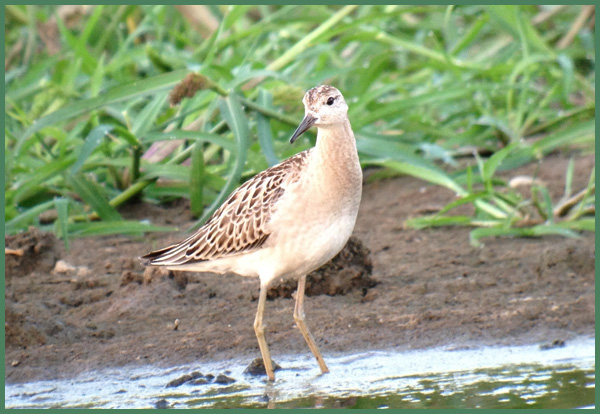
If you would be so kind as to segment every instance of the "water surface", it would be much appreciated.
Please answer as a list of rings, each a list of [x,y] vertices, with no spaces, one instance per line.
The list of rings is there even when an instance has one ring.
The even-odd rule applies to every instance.
[[[242,373],[250,361],[234,360],[161,369],[156,367],[114,368],[84,374],[70,380],[32,382],[5,385],[5,408],[236,408],[297,408],[301,407],[330,408],[340,407],[349,408],[593,408],[595,403],[595,339],[581,338],[567,342],[565,346],[542,351],[539,345],[469,349],[439,348],[406,352],[375,351],[335,357],[325,356],[331,373],[322,376],[312,357],[295,355],[277,356],[277,362],[284,368],[276,372],[276,383],[268,384],[265,377],[255,377]],[[165,388],[166,383],[194,371],[216,375],[223,373],[236,381],[230,384],[217,384],[212,380],[205,384],[192,385],[188,382],[176,387]]]

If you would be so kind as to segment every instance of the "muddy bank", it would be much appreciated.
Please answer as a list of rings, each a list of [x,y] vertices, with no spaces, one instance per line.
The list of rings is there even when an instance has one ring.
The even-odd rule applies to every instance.
[[[404,229],[403,221],[425,210],[440,207],[452,200],[455,194],[405,176],[366,184],[354,237],[361,241],[348,250],[345,260],[333,265],[313,278],[315,290],[305,303],[307,322],[327,361],[327,356],[372,349],[416,349],[434,346],[467,347],[497,344],[551,343],[581,335],[595,335],[594,234],[583,234],[579,240],[552,236],[536,239],[485,239],[483,248],[470,247],[468,228]],[[183,233],[155,234],[143,238],[109,237],[72,240],[70,252],[44,235],[34,232],[7,240],[7,246],[22,251],[23,256],[9,255],[6,262],[6,382],[68,377],[85,370],[109,366],[155,364],[166,367],[196,361],[245,357],[250,363],[259,353],[252,326],[258,297],[258,280],[225,275],[145,271],[135,257],[180,239]],[[265,312],[266,334],[274,359],[281,354],[310,353],[293,323],[293,286],[274,287]],[[149,219],[155,224],[186,228],[192,220],[185,201],[166,206],[134,204],[121,211],[127,219]],[[546,157],[536,175],[548,185],[554,201],[562,195],[568,157]],[[594,162],[594,155],[579,159],[575,167],[574,190],[584,189]],[[535,164],[510,172],[506,177],[535,173]]]

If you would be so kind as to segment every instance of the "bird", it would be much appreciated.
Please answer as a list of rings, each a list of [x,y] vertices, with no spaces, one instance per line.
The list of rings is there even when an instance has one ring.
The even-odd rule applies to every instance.
[[[142,264],[148,266],[159,266],[176,271],[209,272],[220,274],[233,273],[243,276],[260,278],[260,287],[257,311],[253,326],[269,382],[275,380],[263,319],[268,287],[274,280],[293,278],[298,280],[293,318],[318,364],[322,374],[330,372],[305,322],[304,297],[307,274],[331,260],[345,245],[354,229],[362,194],[362,171],[359,161],[355,138],[348,116],[348,106],[339,90],[329,85],[319,85],[307,91],[302,101],[305,108],[305,116],[290,138],[290,144],[313,126],[317,126],[317,136],[315,145],[259,173],[244,183],[228,197],[205,224],[185,240],[140,257]]]

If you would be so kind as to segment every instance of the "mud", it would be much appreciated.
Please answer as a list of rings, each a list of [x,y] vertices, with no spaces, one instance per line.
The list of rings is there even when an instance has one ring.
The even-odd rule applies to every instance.
[[[366,183],[353,244],[333,263],[310,276],[305,306],[307,323],[325,357],[368,350],[406,350],[442,346],[461,348],[488,345],[513,345],[564,342],[578,336],[595,336],[595,241],[592,233],[583,233],[578,240],[546,235],[542,238],[486,238],[481,249],[469,245],[469,229],[451,227],[421,230],[404,228],[403,222],[409,218],[443,206],[455,198],[453,193],[406,176]],[[243,357],[250,362],[260,354],[252,326],[258,298],[258,280],[236,276],[145,270],[135,258],[181,238],[182,232],[149,235],[140,239],[118,236],[72,240],[69,252],[49,235],[35,230],[5,239],[8,248],[21,249],[23,255],[6,254],[5,327],[6,336],[5,381],[14,382],[70,377],[88,369],[153,364],[164,367],[187,363]],[[293,322],[293,284],[272,287],[265,314],[266,334],[275,362],[279,354],[310,353]],[[171,225],[184,229],[193,221],[185,201],[163,206],[137,203],[120,210],[126,219],[148,219],[156,225]],[[544,159],[536,173],[536,165],[529,165],[505,174],[505,178],[535,174],[548,185],[555,202],[562,196],[568,156],[558,155]],[[595,161],[592,154],[576,161],[573,190],[584,189]],[[461,207],[455,214],[468,214],[468,207]]]

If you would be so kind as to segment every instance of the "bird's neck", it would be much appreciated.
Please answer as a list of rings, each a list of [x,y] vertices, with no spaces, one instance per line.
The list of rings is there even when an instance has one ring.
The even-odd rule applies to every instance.
[[[318,128],[316,147],[316,161],[318,168],[322,169],[324,175],[329,176],[333,179],[344,181],[351,185],[355,184],[357,180],[362,181],[362,173],[360,167],[357,151],[355,138],[349,121],[345,120],[344,122],[329,126]]]

